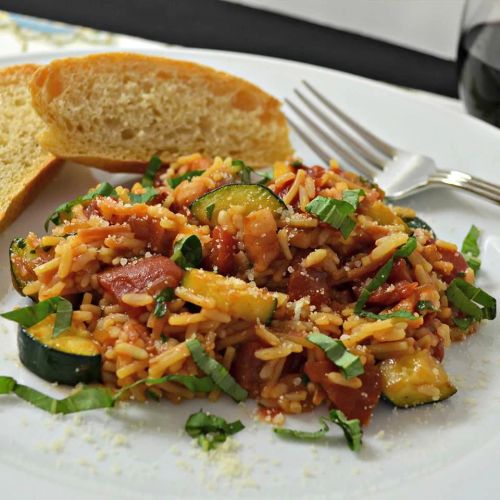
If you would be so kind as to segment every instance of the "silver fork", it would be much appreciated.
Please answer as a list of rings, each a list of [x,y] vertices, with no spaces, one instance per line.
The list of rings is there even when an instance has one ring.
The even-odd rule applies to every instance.
[[[350,117],[311,85],[306,81],[302,81],[308,92],[295,89],[294,92],[301,105],[300,107],[287,97],[285,102],[310,130],[306,132],[287,112],[287,118],[291,126],[307,145],[327,164],[335,156],[341,156],[347,163],[369,179],[377,183],[385,192],[388,198],[395,200],[435,187],[450,186],[479,195],[500,205],[500,186],[459,171],[438,169],[433,159],[427,156],[402,150],[392,146],[375,135]],[[315,140],[314,135],[330,148],[331,153]]]

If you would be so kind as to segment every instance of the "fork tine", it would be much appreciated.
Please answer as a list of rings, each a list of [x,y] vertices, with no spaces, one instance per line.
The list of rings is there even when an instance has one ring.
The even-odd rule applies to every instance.
[[[328,108],[339,118],[345,122],[371,145],[388,156],[393,157],[397,154],[397,150],[395,148],[379,138],[355,121],[347,115],[323,95],[308,82],[303,79],[303,84]]]
[[[294,89],[294,92],[306,107],[323,121],[323,122],[329,128],[349,146],[374,166],[382,170],[386,162],[376,155],[371,152],[366,146],[362,144],[355,138],[352,135],[345,131],[334,122],[298,89]]]
[[[303,141],[322,159],[324,163],[328,165],[331,158],[331,156],[308,135],[304,132],[302,130],[288,115],[287,120],[290,125]]]
[[[341,156],[352,166],[369,178],[372,179],[376,173],[375,168],[370,167],[367,163],[359,159],[346,149],[334,139],[328,135],[319,127],[299,108],[291,101],[285,97],[285,101],[290,107],[309,127],[312,130],[327,144],[332,148],[335,153]],[[321,149],[317,143],[294,123],[287,117],[290,123],[296,131],[312,149],[316,151],[310,144],[314,142],[316,147]],[[327,155],[328,159],[327,163],[335,155]],[[323,160],[325,160],[323,156],[319,155]],[[324,149],[321,153],[325,154]],[[307,140],[303,137],[307,136]]]

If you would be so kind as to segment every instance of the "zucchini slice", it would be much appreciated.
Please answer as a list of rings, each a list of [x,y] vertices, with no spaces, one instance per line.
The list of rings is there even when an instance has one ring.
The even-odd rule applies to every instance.
[[[15,289],[19,294],[24,295],[22,291],[25,286],[33,279],[35,278],[30,268],[25,264],[37,257],[36,251],[31,247],[27,243],[23,238],[15,238],[11,243],[9,249],[9,257],[12,282]]]
[[[228,184],[211,191],[202,196],[197,199],[190,205],[190,209],[194,216],[203,224],[215,225],[220,211],[228,209],[231,206],[243,207],[243,217],[254,211],[269,207],[273,213],[280,209],[286,208],[285,203],[274,193],[268,188],[264,186],[256,184]]]
[[[380,368],[382,379],[382,393],[384,397],[397,407],[406,408],[446,400],[458,391],[452,383],[442,365],[427,351],[423,350],[415,353],[406,355],[396,359],[387,359],[381,363]]]
[[[68,385],[85,384],[101,381],[101,356],[98,348],[86,331],[77,329],[73,327],[56,338],[52,337],[55,315],[50,315],[40,322],[27,329],[19,327],[18,340],[19,357],[24,366],[37,375],[50,382],[55,382]]]
[[[274,295],[266,290],[251,285],[237,278],[223,276],[212,272],[196,269],[191,269],[185,273],[181,286],[198,295],[215,299],[217,309],[237,318],[252,322],[259,320],[265,324],[270,322],[277,304],[277,300]]]

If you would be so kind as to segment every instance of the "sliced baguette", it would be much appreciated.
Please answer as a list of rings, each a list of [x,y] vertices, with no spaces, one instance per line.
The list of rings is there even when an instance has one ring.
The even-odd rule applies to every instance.
[[[281,112],[279,101],[252,84],[239,78],[195,63],[127,53],[112,53],[57,60],[38,70],[31,83],[33,105],[48,128],[38,137],[41,145],[58,157],[102,168],[111,171],[141,171],[152,155],[157,154],[166,162],[196,152],[212,157],[218,155],[241,159],[252,165],[264,165],[286,157],[292,152],[285,118]]]
[[[55,159],[53,155],[43,150],[37,142],[36,137],[43,129],[43,123],[32,107],[29,83],[38,66],[32,65],[19,65],[0,70],[0,170],[1,174],[0,193],[0,230],[4,229],[33,197],[59,161]]]

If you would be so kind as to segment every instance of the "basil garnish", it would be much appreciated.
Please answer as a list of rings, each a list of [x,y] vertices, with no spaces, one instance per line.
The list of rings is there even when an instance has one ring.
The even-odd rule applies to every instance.
[[[339,229],[344,239],[348,238],[357,223],[351,216],[355,211],[359,203],[359,198],[366,193],[360,189],[354,190],[345,190],[342,195],[344,199],[340,200],[318,196],[311,201],[306,207],[306,211],[315,215],[322,221],[327,223],[335,229]]]
[[[37,390],[21,384],[11,377],[7,376],[0,376],[0,394],[15,394],[22,399],[47,412],[54,414],[67,414],[96,409],[114,407],[127,391],[141,384],[156,385],[169,381],[179,383],[193,392],[209,392],[214,389],[214,384],[209,377],[199,378],[195,376],[173,374],[157,379],[142,379],[123,388],[114,394],[109,388],[101,387],[83,387],[78,391],[63,399],[59,400],[44,394]]]
[[[186,432],[193,438],[198,438],[198,443],[201,448],[206,451],[213,449],[217,444],[225,441],[229,435],[232,435],[244,429],[245,426],[238,420],[229,424],[225,419],[200,410],[199,412],[190,415],[185,425]]]
[[[72,304],[67,300],[61,297],[54,297],[27,307],[16,309],[12,311],[0,314],[2,317],[16,322],[25,328],[30,328],[44,319],[51,314],[56,313],[53,331],[53,337],[57,337],[66,330],[71,327],[72,313]]]
[[[322,417],[319,419],[322,426],[320,430],[313,432],[295,430],[283,428],[273,428],[274,432],[280,436],[294,439],[305,440],[319,440],[326,436],[329,429],[329,422],[335,423],[342,429],[347,442],[351,450],[356,451],[360,451],[362,444],[362,436],[363,434],[359,419],[348,419],[342,411],[334,409],[330,411],[328,417]]]
[[[58,400],[44,394],[37,390],[18,383],[12,377],[4,376],[0,376],[0,394],[14,394],[37,407],[52,414],[67,414],[101,408],[108,408],[113,407],[115,402],[111,390],[103,387],[95,388],[85,387],[64,399]]]
[[[417,310],[422,312],[425,311],[431,311],[435,313],[436,309],[431,301],[428,301],[422,300],[417,302],[416,307]]]
[[[342,341],[328,337],[329,336],[319,333],[314,333],[307,336],[307,340],[319,347],[324,351],[328,359],[334,363],[340,370],[346,379],[349,379],[355,377],[364,373],[364,368],[360,358],[347,350]]]
[[[362,311],[369,297],[373,292],[387,281],[391,272],[395,259],[400,258],[405,258],[411,255],[416,248],[417,244],[415,237],[410,237],[405,244],[398,248],[391,258],[380,268],[373,278],[362,291],[354,308],[354,313],[359,315]]]
[[[219,388],[237,402],[242,401],[248,397],[247,391],[237,383],[235,379],[230,375],[226,368],[206,353],[201,344],[197,339],[191,339],[186,342],[186,344],[196,365],[207,375],[208,375]]]
[[[200,176],[206,171],[204,170],[192,170],[194,171],[189,171],[182,175],[168,179],[167,181],[171,188],[176,188],[179,184],[185,180],[190,180],[194,177]]]
[[[361,311],[358,316],[365,317],[370,319],[379,320],[384,320],[393,318],[397,318],[413,320],[417,318],[412,312],[404,310],[395,311],[388,313],[376,314],[371,312],[365,311]]]
[[[161,159],[157,156],[153,156],[150,160],[145,172],[142,178],[141,183],[143,187],[153,187],[156,175],[156,174],[162,165]]]
[[[447,298],[454,307],[464,314],[465,318],[477,321],[484,319],[493,320],[496,316],[496,299],[485,292],[481,289],[470,284],[460,278],[455,278],[449,285],[446,291]]]
[[[195,235],[190,235],[178,241],[174,246],[173,253],[171,257],[171,260],[184,269],[193,268],[197,268],[200,266],[203,256],[202,245],[200,239]]]
[[[158,191],[154,188],[150,186],[148,186],[143,193],[139,194],[130,193],[129,196],[131,203],[134,204],[147,203],[153,199],[158,195]]]
[[[86,201],[90,201],[99,196],[117,196],[116,192],[111,184],[106,182],[101,184],[95,189],[90,191],[85,195],[80,196],[72,200],[62,204],[46,219],[44,227],[47,232],[50,222],[56,225],[61,224],[61,215],[71,215],[72,209],[77,205],[81,204]]]
[[[155,305],[154,309],[153,314],[159,318],[164,317],[167,311],[167,302],[173,301],[174,295],[174,289],[166,287],[155,297]]]
[[[476,274],[479,270],[481,265],[481,260],[479,257],[480,253],[480,249],[478,243],[478,239],[480,235],[479,229],[474,225],[472,225],[463,242],[461,249],[461,251],[468,265],[473,269]]]

